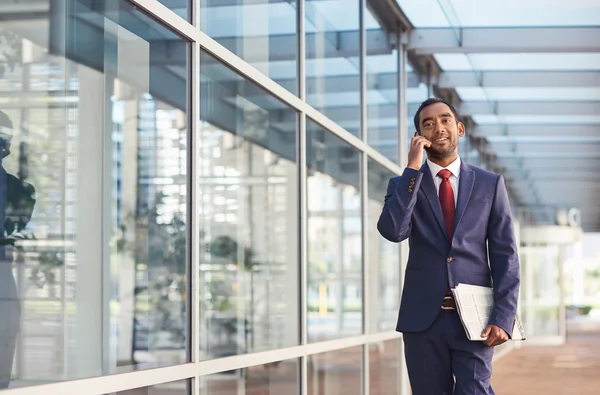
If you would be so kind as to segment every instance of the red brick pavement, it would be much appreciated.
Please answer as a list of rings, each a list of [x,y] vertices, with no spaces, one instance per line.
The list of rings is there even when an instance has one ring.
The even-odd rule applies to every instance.
[[[600,395],[600,322],[590,322],[581,324],[574,323],[569,325],[567,344],[560,346],[527,346],[513,351],[497,362],[494,366],[494,372],[492,381],[493,387],[497,395]]]

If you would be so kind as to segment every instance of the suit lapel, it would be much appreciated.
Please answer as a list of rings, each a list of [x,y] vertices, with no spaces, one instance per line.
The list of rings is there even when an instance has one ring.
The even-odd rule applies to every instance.
[[[438,222],[438,223],[447,239],[448,239],[448,235],[446,229],[440,202],[439,197],[436,191],[431,172],[426,162],[422,167],[420,171],[424,174],[423,179],[421,185],[421,189],[424,193],[427,199]]]
[[[457,229],[460,222],[470,199],[474,184],[475,178],[475,174],[468,164],[461,160],[461,166],[459,182],[458,200],[456,209],[454,227],[454,234],[456,234]]]

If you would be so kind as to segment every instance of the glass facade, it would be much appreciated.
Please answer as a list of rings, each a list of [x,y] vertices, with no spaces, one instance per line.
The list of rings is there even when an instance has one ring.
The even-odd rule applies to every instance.
[[[354,335],[362,334],[361,233],[362,227],[360,193],[360,153],[351,146],[308,119],[306,126],[307,134],[307,248],[307,305],[308,337],[310,342]]]
[[[233,53],[292,93],[297,93],[298,50],[297,15],[297,4],[295,0],[286,1],[226,0],[205,0],[200,2],[200,26],[202,31]]]
[[[359,395],[362,393],[361,386],[361,379],[363,372],[362,356],[363,352],[362,347],[353,347],[335,351],[311,355],[308,359],[308,375],[307,389],[308,395]]]
[[[395,325],[401,283],[400,246],[385,242],[375,230],[388,179],[399,172],[401,82],[396,31],[385,28],[362,2],[266,1],[134,1],[42,0],[0,7],[0,140],[2,155],[0,194],[3,236],[0,251],[0,388],[26,393],[43,384],[45,393],[134,394],[323,394],[398,393],[402,356]]]
[[[326,2],[312,1],[305,1],[305,43],[306,102],[355,135],[360,136],[360,105],[361,101],[360,86],[360,23],[360,0],[334,0]]]
[[[0,304],[2,340],[0,381],[13,387],[98,376],[188,362],[189,316],[188,303],[188,200],[189,112],[188,107],[189,43],[123,0],[108,0],[101,4],[78,1],[49,1],[46,16],[29,24],[17,24],[5,19],[0,23],[0,41],[6,58],[1,68],[2,167],[0,171],[2,230]],[[176,49],[161,66],[154,59],[165,57],[164,41]]]
[[[298,139],[296,111],[221,63],[215,58],[202,51],[200,59],[201,72],[200,83],[201,104],[199,134],[199,191],[200,275],[199,279],[200,297],[199,303],[200,323],[199,343],[201,360],[294,346],[299,344],[300,331],[299,327],[298,196]]]
[[[292,359],[261,365],[204,376],[200,377],[200,394],[205,395],[236,395],[240,393],[244,393],[260,395],[281,394],[298,394],[300,380],[299,373],[299,369],[300,363],[299,359]]]

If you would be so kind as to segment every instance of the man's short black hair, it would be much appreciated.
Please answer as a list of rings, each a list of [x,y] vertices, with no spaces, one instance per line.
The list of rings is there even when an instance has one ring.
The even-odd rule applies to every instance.
[[[13,124],[11,120],[6,113],[4,113],[1,109],[0,111],[0,127],[4,127],[12,130],[13,128]]]
[[[417,131],[420,131],[420,114],[422,110],[426,107],[436,103],[442,103],[448,106],[458,123],[458,117],[457,112],[454,106],[445,100],[440,98],[434,98],[430,98],[424,101],[419,107],[414,117],[414,124]]]

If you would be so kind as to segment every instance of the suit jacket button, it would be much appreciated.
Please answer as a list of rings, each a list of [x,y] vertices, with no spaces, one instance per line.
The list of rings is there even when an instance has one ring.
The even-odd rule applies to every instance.
[[[447,259],[447,263],[451,263],[453,260],[453,258],[452,257],[448,257]]]

